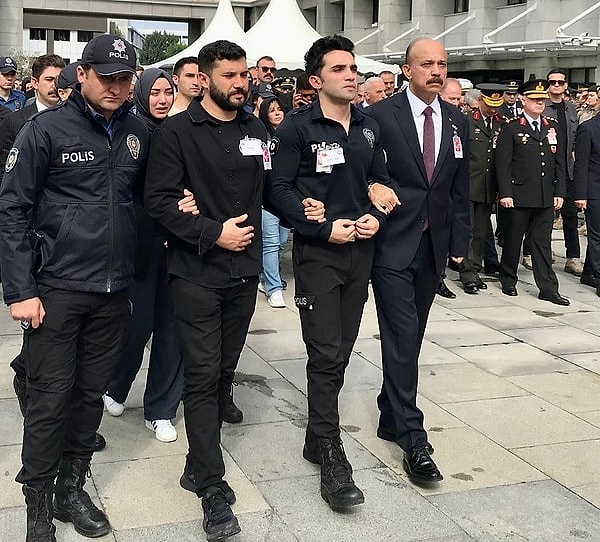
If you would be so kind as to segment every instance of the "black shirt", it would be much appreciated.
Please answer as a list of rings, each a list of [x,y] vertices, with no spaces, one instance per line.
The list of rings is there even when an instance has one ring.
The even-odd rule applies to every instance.
[[[240,141],[246,137],[259,139],[266,143],[266,130],[260,120],[240,110],[232,122],[221,121],[209,115],[198,100],[193,100],[187,110],[164,121],[153,136],[148,164],[145,189],[145,205],[148,213],[169,231],[168,272],[204,287],[227,287],[237,284],[246,277],[258,275],[262,266],[261,227],[261,205],[265,174],[262,156],[242,156],[239,147]],[[248,219],[242,226],[250,225],[254,227],[254,241],[242,252],[232,252],[214,244],[222,232],[223,221],[248,213]],[[200,214],[196,216],[178,211],[177,204],[185,187],[194,194]]]
[[[352,105],[350,126],[348,134],[339,122],[324,117],[318,101],[289,113],[276,131],[271,147],[273,151],[273,171],[269,177],[268,192],[269,202],[301,236],[327,241],[331,234],[333,220],[343,218],[355,220],[367,213],[373,214],[382,224],[386,218],[372,206],[368,197],[368,184],[373,180],[390,186],[381,140],[379,126],[375,120],[365,115]],[[331,172],[317,172],[317,158],[319,149],[333,149],[342,148],[345,162],[331,166]],[[326,221],[322,224],[306,220],[301,200],[306,197],[312,197],[325,203]]]

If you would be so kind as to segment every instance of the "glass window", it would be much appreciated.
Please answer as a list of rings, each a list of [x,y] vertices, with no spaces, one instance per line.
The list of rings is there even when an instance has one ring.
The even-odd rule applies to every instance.
[[[79,30],[77,33],[77,41],[81,43],[86,43],[92,40],[94,36],[92,31],[87,31]]]
[[[38,28],[30,28],[30,40],[46,40],[46,29]]]
[[[54,30],[54,40],[57,41],[70,41],[70,31],[68,30]]]
[[[454,3],[454,13],[464,13],[469,11],[469,0],[455,0]]]

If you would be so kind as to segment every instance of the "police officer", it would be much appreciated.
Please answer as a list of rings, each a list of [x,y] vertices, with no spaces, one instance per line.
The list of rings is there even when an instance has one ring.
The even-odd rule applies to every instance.
[[[475,294],[481,289],[487,289],[487,285],[479,276],[482,266],[486,236],[489,228],[491,211],[497,195],[497,184],[493,160],[499,132],[502,122],[497,112],[498,108],[503,105],[503,86],[490,83],[477,85],[477,89],[481,92],[480,106],[469,118],[469,148],[470,170],[469,175],[470,195],[471,233],[469,255],[459,266],[460,278],[466,293]]]
[[[365,301],[374,251],[373,238],[386,216],[376,211],[369,201],[368,186],[370,180],[389,184],[377,123],[351,105],[357,86],[357,70],[351,40],[337,35],[318,39],[305,55],[306,71],[311,84],[318,92],[319,100],[294,111],[285,118],[275,134],[273,166],[267,197],[283,219],[295,228],[293,251],[295,283],[295,303],[299,310],[304,341],[307,349],[308,421],[303,456],[310,462],[321,465],[321,495],[333,510],[343,510],[364,502],[364,495],[352,479],[352,468],[345,454],[340,436],[338,397],[344,382],[344,375],[358,331]],[[322,223],[307,222],[303,207],[297,198],[297,192],[324,202],[327,220]]]
[[[0,105],[5,107],[14,112],[24,107],[26,98],[24,93],[21,91],[13,88],[16,79],[17,65],[13,58],[8,56],[4,57],[0,55]]]
[[[532,250],[534,279],[539,289],[539,298],[563,306],[570,305],[569,300],[559,294],[557,277],[552,269],[551,240],[554,211],[561,208],[566,191],[564,159],[563,153],[559,152],[558,122],[542,115],[548,95],[548,82],[542,79],[535,79],[523,83],[519,88],[524,108],[523,115],[503,126],[500,132],[496,152],[496,171],[499,188],[499,204],[509,211],[508,227],[501,259],[500,279],[503,293],[510,296],[516,296],[517,269],[523,236],[529,228]]]
[[[102,416],[102,398],[125,343],[129,311],[127,288],[132,279],[135,236],[133,189],[145,157],[148,134],[140,120],[128,114],[127,95],[136,64],[135,48],[117,36],[107,34],[96,37],[86,45],[77,71],[79,87],[66,102],[35,115],[22,129],[8,155],[0,197],[0,249],[4,298],[14,319],[21,321],[24,332],[25,365],[28,402],[23,434],[22,467],[15,479],[22,484],[27,508],[27,541],[32,542],[55,542],[53,518],[73,523],[79,533],[93,538],[110,532],[108,519],[83,489],[94,448],[95,434]]]

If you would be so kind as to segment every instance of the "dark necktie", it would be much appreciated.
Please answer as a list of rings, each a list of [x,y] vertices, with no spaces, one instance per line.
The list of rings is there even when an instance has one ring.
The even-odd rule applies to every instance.
[[[488,131],[489,132],[491,132],[491,119],[492,118],[489,117],[485,118],[485,124]]]
[[[537,137],[539,137],[538,121],[537,120],[533,120],[535,121],[532,121],[533,129],[536,136]]]
[[[517,116],[516,113],[516,107],[514,104],[511,108],[512,117],[515,118]]]
[[[433,110],[430,106],[425,108],[423,113],[425,117],[423,129],[423,159],[428,182],[431,182],[435,166],[435,134],[432,116]]]

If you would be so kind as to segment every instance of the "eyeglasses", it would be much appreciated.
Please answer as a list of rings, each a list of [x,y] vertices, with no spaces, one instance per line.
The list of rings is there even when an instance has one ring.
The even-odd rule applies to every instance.
[[[566,80],[548,80],[549,84],[551,85],[560,86],[566,84]]]
[[[260,68],[263,73],[267,73],[269,72],[274,73],[276,72],[276,68],[275,67],[271,67],[261,66]]]

